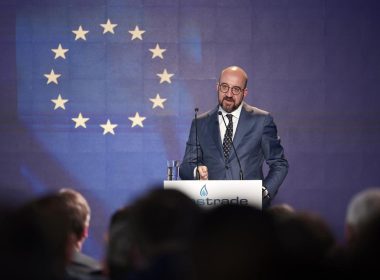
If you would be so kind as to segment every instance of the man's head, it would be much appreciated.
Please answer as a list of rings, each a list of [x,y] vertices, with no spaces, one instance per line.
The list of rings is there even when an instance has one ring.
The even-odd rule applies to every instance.
[[[74,235],[77,242],[83,242],[88,235],[88,231],[90,220],[90,208],[88,203],[82,194],[72,189],[64,188],[59,191],[59,194],[64,200],[70,216],[71,226],[71,230]]]
[[[10,213],[2,220],[0,225],[2,234],[0,242],[2,267],[0,273],[0,279],[21,279],[58,280],[63,279],[65,268],[69,261],[72,251],[70,231],[70,223],[67,210],[63,198],[56,194],[48,194],[32,199]]]
[[[171,275],[170,279],[179,279],[179,277],[173,277],[173,272],[181,269],[181,265],[174,264],[165,257],[169,255],[178,257],[185,253],[188,246],[201,212],[200,208],[186,195],[176,190],[167,190],[157,185],[130,205],[123,208],[114,214],[111,219],[109,241],[107,248],[107,269],[111,279],[120,279],[130,273],[138,273],[142,270],[148,271],[156,261],[161,259],[160,263],[164,265],[159,270],[153,269],[158,274],[157,279],[168,278],[167,275]],[[174,270],[163,277],[167,270]],[[185,274],[181,272],[181,279],[183,279]]]
[[[374,187],[372,188],[368,188],[354,195],[348,205],[346,213],[345,228],[345,233],[347,242],[353,242],[362,235],[362,232],[366,230],[371,224],[380,218],[380,187]]]
[[[237,66],[231,66],[226,68],[221,72],[217,86],[218,100],[220,106],[228,113],[232,112],[238,108],[242,102],[244,98],[248,93],[247,86],[247,82],[248,78],[246,72],[241,68]]]

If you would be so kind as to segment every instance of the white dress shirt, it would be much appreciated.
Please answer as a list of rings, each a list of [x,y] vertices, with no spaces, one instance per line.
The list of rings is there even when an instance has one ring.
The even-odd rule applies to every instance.
[[[229,120],[228,121],[228,117],[225,116],[228,114],[232,114],[233,116],[232,120],[233,122],[233,132],[232,139],[234,139],[234,137],[237,127],[240,115],[242,108],[242,102],[239,107],[234,111],[230,113],[227,113],[220,105],[219,107],[219,111],[221,111],[224,118],[225,124],[224,123],[221,115],[218,115],[221,141],[223,144],[224,137],[226,130],[226,126],[228,126]]]

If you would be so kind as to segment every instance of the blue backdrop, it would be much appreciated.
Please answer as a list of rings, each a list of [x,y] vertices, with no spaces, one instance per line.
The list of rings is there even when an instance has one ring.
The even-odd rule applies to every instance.
[[[1,95],[0,136],[0,179],[2,195],[14,200],[31,197],[63,187],[75,187],[88,198],[93,212],[89,240],[85,244],[84,251],[100,259],[104,256],[104,236],[110,215],[116,208],[131,201],[154,184],[166,179],[166,159],[182,159],[195,106],[202,112],[216,106],[215,83],[222,68],[232,65],[242,66],[249,74],[247,102],[273,114],[291,168],[274,203],[287,202],[297,209],[315,212],[323,216],[333,229],[338,239],[342,240],[344,215],[348,201],[353,194],[368,186],[380,185],[380,111],[380,6],[378,1],[298,0],[151,0],[2,1],[0,5],[0,91]]]

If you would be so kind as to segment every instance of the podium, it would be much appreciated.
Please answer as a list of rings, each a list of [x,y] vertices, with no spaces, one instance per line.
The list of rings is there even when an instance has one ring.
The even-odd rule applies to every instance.
[[[226,204],[232,204],[247,205],[262,209],[262,180],[175,180],[171,181],[167,180],[164,183],[164,189],[175,189],[182,192],[191,198],[198,205],[203,208],[210,208]]]

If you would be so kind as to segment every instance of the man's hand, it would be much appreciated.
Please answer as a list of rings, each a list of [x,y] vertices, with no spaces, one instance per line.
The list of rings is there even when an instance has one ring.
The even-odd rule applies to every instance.
[[[200,178],[200,180],[208,180],[208,171],[207,166],[200,165],[199,167],[198,165],[198,170]]]

